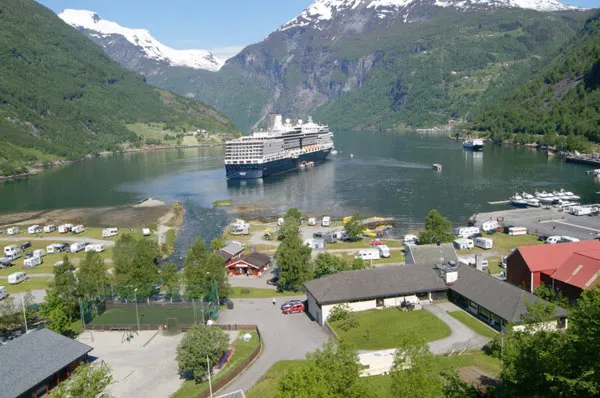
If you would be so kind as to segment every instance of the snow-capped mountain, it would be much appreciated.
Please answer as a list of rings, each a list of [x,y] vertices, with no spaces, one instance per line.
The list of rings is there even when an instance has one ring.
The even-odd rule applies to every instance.
[[[578,9],[576,7],[565,5],[555,0],[317,0],[296,17],[280,27],[277,31],[283,31],[295,28],[311,27],[320,31],[324,22],[333,20],[338,17],[344,18],[353,13],[370,10],[380,19],[401,16],[405,22],[410,22],[410,14],[412,9],[419,6],[434,5],[440,7],[451,7],[464,10],[503,8],[520,8],[546,12]]]
[[[109,46],[108,42],[115,43],[110,39],[121,37],[141,51],[146,58],[159,62],[165,62],[171,66],[177,66],[216,72],[224,65],[225,59],[218,58],[208,51],[204,50],[177,50],[163,44],[156,39],[146,29],[131,29],[103,19],[97,14],[92,11],[67,9],[57,15],[66,23],[86,33],[92,39],[96,38],[103,47]]]

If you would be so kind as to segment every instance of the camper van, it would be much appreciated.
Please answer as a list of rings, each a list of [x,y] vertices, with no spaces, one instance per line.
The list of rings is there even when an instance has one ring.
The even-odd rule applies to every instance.
[[[0,300],[1,300],[7,297],[8,295],[7,291],[5,286],[0,286]]]
[[[465,238],[461,238],[459,239],[455,239],[453,243],[456,249],[459,250],[470,250],[474,248],[474,243],[472,239]]]
[[[70,245],[70,252],[72,253],[76,253],[85,249],[85,243],[81,242],[77,242]]]
[[[377,248],[381,257],[385,258],[389,258],[391,254],[389,247],[386,245],[377,245]]]
[[[331,220],[329,216],[324,216],[322,219],[321,225],[324,227],[329,227],[331,222]]]
[[[102,244],[91,244],[86,246],[85,247],[85,252],[95,252],[99,253],[104,251],[105,249],[104,245]]]
[[[72,233],[77,234],[83,233],[85,230],[84,226],[82,225],[76,225],[78,226],[74,226],[71,230]]]
[[[38,225],[33,225],[28,227],[28,233],[31,234],[37,234],[42,232],[42,230],[40,226]]]
[[[21,271],[22,272],[16,272],[8,276],[8,283],[11,284],[18,284],[22,282],[27,279],[27,275],[26,273]]]
[[[21,252],[20,248],[16,245],[12,245],[4,247],[4,252],[5,256],[12,260],[13,260],[20,257],[22,252]]]
[[[379,260],[380,258],[380,253],[378,249],[361,249],[355,257],[356,259],[360,258],[364,260]]]
[[[57,229],[55,225],[47,225],[43,227],[44,234],[45,233],[51,233],[55,231]]]
[[[73,225],[71,224],[63,224],[58,227],[58,232],[62,234],[70,232]]]
[[[480,229],[476,227],[458,227],[460,228],[456,228],[454,232],[457,237],[462,238],[468,238],[472,237],[472,236],[480,233]]]
[[[317,223],[317,219],[315,218],[309,218],[308,221],[308,225],[311,226],[315,226]]]
[[[418,243],[418,237],[415,235],[409,234],[404,236],[404,244],[407,245],[414,245]]]
[[[19,227],[11,227],[7,229],[6,232],[9,235],[15,235],[19,233],[20,233],[20,231]]]
[[[34,257],[25,258],[24,261],[24,268],[34,268],[41,264],[42,263],[42,259],[39,257]]]
[[[474,246],[484,249],[492,249],[493,247],[493,240],[489,238],[479,237],[474,239]]]
[[[482,224],[481,229],[482,231],[486,232],[490,232],[496,230],[499,226],[498,222],[490,220],[491,221],[486,221]]]
[[[527,228],[523,227],[510,227],[508,230],[508,234],[512,236],[525,235],[527,234]]]
[[[102,234],[103,238],[108,238],[113,237],[118,235],[118,228],[105,228],[107,229],[103,229]]]
[[[36,257],[40,257],[40,258],[45,256],[46,254],[46,252],[42,249],[38,249],[33,251],[33,256]]]

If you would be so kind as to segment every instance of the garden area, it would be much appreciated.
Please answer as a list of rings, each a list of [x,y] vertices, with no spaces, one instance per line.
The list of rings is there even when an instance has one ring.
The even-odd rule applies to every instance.
[[[490,338],[494,338],[497,334],[497,332],[489,327],[479,320],[462,310],[448,312],[448,314],[462,323],[466,326],[482,336]]]
[[[407,335],[417,335],[427,342],[441,339],[451,334],[448,326],[433,314],[425,310],[411,311],[403,311],[398,308],[389,308],[390,309],[364,311],[351,313],[356,321],[356,326],[348,328],[343,326],[343,321],[334,321],[329,323],[339,337],[341,339],[358,349],[365,350],[372,350],[389,349],[397,347],[397,342]]]

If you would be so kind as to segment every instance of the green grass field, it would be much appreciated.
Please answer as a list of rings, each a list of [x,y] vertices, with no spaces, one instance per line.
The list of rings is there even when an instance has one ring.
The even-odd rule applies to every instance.
[[[228,363],[213,376],[212,382],[213,384],[217,382],[222,378],[226,376],[241,363],[246,360],[259,345],[259,340],[256,332],[249,332],[253,337],[249,342],[245,342],[239,338],[234,341],[232,345],[234,351]],[[197,383],[188,380],[184,382],[182,387],[172,395],[172,398],[194,398],[201,392],[208,388],[208,383]]]
[[[230,287],[230,293],[226,296],[229,298],[274,298],[291,296],[302,295],[302,292],[290,292],[288,291],[280,292],[274,289],[258,288],[236,287]]]
[[[0,284],[4,285],[6,287],[8,294],[12,294],[30,291],[35,290],[45,289],[50,278],[42,277],[32,277],[27,280],[16,285],[9,285],[6,279],[0,280]]]
[[[452,311],[447,313],[477,333],[485,337],[494,338],[498,333],[492,329],[484,324],[484,323],[465,312],[461,310],[457,311]]]
[[[193,308],[174,308],[167,305],[164,307],[149,307],[145,304],[139,302],[138,307],[140,325],[149,324],[154,325],[167,324],[167,320],[173,318],[177,319],[177,324],[193,324],[202,320],[201,304],[197,304],[195,312]],[[110,309],[100,316],[93,319],[90,323],[92,325],[137,325],[135,306],[131,308],[126,308]]]
[[[340,330],[335,321],[331,323],[338,336],[358,349],[373,350],[396,348],[398,341],[404,336],[413,334],[422,338],[426,341],[432,341],[447,337],[450,333],[449,327],[434,315],[425,310],[404,312],[395,307],[390,309],[364,311],[354,313],[360,325],[347,331]]]

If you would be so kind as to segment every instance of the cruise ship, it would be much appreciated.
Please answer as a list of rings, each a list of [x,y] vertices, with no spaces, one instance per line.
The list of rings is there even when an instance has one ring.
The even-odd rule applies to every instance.
[[[330,153],[334,149],[333,134],[329,131],[328,126],[314,123],[311,118],[306,122],[299,120],[294,124],[288,119],[284,122],[281,115],[274,115],[271,121],[272,127],[264,131],[255,131],[250,135],[226,141],[225,160],[226,178],[231,179],[251,179],[262,178],[292,170],[304,168],[303,166],[325,161]]]

